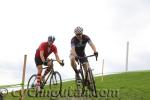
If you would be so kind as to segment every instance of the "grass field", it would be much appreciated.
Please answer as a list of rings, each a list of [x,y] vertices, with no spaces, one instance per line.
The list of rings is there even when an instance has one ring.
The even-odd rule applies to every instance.
[[[85,95],[84,97],[80,97],[74,94],[73,90],[77,89],[76,88],[75,81],[71,81],[65,82],[63,84],[63,91],[61,95],[61,96],[56,97],[52,97],[45,95],[34,97],[29,96],[27,95],[25,96],[25,100],[149,100],[150,96],[150,71],[144,71],[140,72],[131,72],[118,74],[108,75],[104,76],[104,79],[102,83],[101,78],[102,77],[95,77],[97,90],[98,94],[98,97],[94,97],[91,95]],[[12,92],[5,96],[4,95],[4,100],[19,100],[19,94],[17,93],[12,93]],[[48,91],[48,87],[47,88],[46,86],[45,91]],[[15,95],[17,97],[14,97]],[[14,96],[12,96],[13,94]],[[68,92],[69,91],[71,92]]]

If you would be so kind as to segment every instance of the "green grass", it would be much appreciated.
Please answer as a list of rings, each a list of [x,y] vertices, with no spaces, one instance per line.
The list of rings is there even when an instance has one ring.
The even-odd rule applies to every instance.
[[[96,85],[98,93],[98,97],[93,97],[88,95],[87,97],[70,97],[63,95],[63,97],[43,97],[30,97],[26,95],[25,98],[25,100],[61,100],[149,100],[150,96],[150,71],[144,71],[140,72],[131,72],[118,74],[108,75],[104,76],[104,79],[102,83],[101,78],[100,76],[95,78],[96,80]],[[75,81],[69,81],[63,83],[63,91],[70,89],[75,90],[76,88]],[[12,94],[12,92],[4,97],[4,100],[19,100],[19,97],[13,97]],[[71,94],[68,96],[72,96]],[[48,87],[45,88],[48,89]],[[17,93],[16,95],[18,95]]]

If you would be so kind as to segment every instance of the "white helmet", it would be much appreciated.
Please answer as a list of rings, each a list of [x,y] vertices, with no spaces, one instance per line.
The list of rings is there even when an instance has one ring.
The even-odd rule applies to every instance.
[[[75,28],[74,31],[75,34],[79,34],[77,33],[83,34],[83,28],[79,26]]]

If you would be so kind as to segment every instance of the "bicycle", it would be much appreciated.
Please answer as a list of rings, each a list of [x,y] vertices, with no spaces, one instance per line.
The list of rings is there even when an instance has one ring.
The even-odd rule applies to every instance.
[[[79,78],[76,77],[75,80],[77,88],[77,91],[79,95],[83,95],[85,91],[85,86],[86,86],[85,82],[86,82],[83,69],[83,62],[82,64],[79,60],[82,59],[91,57],[95,56],[96,58],[96,62],[97,60],[97,56],[93,55],[89,55],[89,56],[82,57],[78,57],[78,62],[77,60],[79,66],[80,63],[80,68],[78,70],[79,74]],[[94,77],[92,72],[92,68],[91,70],[90,65],[87,70],[87,79],[89,82],[89,84],[87,86],[89,90],[90,91],[91,91],[93,96],[97,96],[97,94],[95,82]]]
[[[53,67],[52,67],[51,71],[49,72],[47,77],[43,78],[42,76],[41,87],[42,90],[46,84],[48,80],[49,79],[50,79],[49,86],[49,87],[51,90],[55,89],[56,90],[57,89],[59,94],[60,92],[61,94],[62,84],[62,80],[61,76],[59,72],[54,70],[53,66],[54,68],[53,63],[54,61],[58,61],[57,60],[51,59],[51,63]],[[33,74],[29,79],[27,86],[27,90],[34,89],[32,90],[36,90],[36,85],[35,87],[37,76],[37,74]],[[47,67],[43,67],[45,68],[41,68],[44,69],[49,68]],[[63,63],[63,60],[62,61]]]

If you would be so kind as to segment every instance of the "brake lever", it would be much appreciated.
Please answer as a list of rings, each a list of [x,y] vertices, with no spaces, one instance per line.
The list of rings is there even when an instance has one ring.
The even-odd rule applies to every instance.
[[[62,60],[62,63],[64,63],[64,60]]]
[[[98,58],[97,60],[98,56],[94,56],[96,57],[96,62],[98,60]]]

